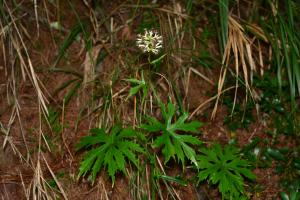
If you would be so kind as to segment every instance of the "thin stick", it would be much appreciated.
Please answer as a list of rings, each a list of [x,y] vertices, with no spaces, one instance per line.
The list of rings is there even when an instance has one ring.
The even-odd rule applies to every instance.
[[[43,154],[42,155],[43,159],[48,169],[57,185],[61,192],[61,193],[63,196],[65,200],[68,200],[67,196],[62,187],[60,183],[57,179],[55,175],[51,169],[48,163]]]
[[[192,67],[190,67],[189,70],[193,71],[193,72],[202,78],[209,83],[209,84],[214,85],[214,82],[212,81],[207,77],[194,68]]]
[[[162,164],[157,155],[156,154],[156,158],[161,169],[164,175],[166,175],[166,172],[165,172]],[[175,193],[176,197],[180,200],[181,199],[178,194],[173,187],[171,187],[173,192]],[[166,182],[164,180],[164,182],[166,185],[167,186]]]
[[[203,103],[198,106],[191,114],[188,119],[189,120],[205,105],[210,102],[217,98],[223,93],[236,87],[237,86],[233,86],[231,87],[230,87],[222,91],[221,93],[214,96],[210,98]]]

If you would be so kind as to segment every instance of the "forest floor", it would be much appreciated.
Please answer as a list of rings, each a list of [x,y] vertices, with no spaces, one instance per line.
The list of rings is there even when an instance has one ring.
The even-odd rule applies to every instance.
[[[132,185],[130,176],[118,174],[114,186],[103,169],[97,177],[96,183],[92,185],[86,178],[77,179],[78,171],[84,153],[75,150],[76,144],[97,124],[105,126],[117,118],[129,124],[136,125],[136,98],[126,99],[131,86],[124,80],[136,75],[137,62],[146,63],[147,57],[136,57],[140,50],[136,46],[137,30],[146,27],[147,23],[153,23],[151,17],[145,21],[143,17],[151,12],[156,18],[164,38],[171,35],[176,39],[163,41],[167,54],[159,71],[162,76],[158,75],[155,79],[158,94],[165,103],[169,97],[176,100],[175,90],[171,91],[169,82],[164,79],[172,76],[186,110],[193,115],[191,119],[203,122],[198,138],[207,145],[218,143],[225,145],[234,141],[238,147],[243,148],[257,138],[264,142],[259,143],[260,149],[271,146],[276,148],[287,147],[294,148],[298,142],[286,135],[275,136],[269,133],[274,127],[272,116],[257,111],[255,106],[250,108],[251,121],[243,128],[243,114],[237,116],[236,129],[225,123],[233,108],[224,103],[223,99],[219,102],[216,117],[210,119],[216,102],[217,84],[220,77],[221,64],[210,60],[210,67],[204,67],[194,60],[195,55],[202,59],[198,52],[182,51],[178,49],[191,49],[193,45],[207,52],[220,60],[217,37],[209,29],[213,26],[209,15],[216,13],[213,8],[198,4],[192,9],[199,10],[199,16],[190,16],[197,21],[190,25],[194,32],[194,44],[185,25],[191,23],[183,1],[165,1],[138,7],[128,1],[108,1],[102,4],[101,11],[95,9],[92,2],[72,1],[73,8],[67,1],[59,1],[59,7],[50,1],[39,1],[38,24],[34,7],[30,1],[21,2],[18,12],[13,10],[13,4],[6,5],[21,19],[15,19],[23,39],[23,45],[16,30],[12,33],[11,46],[6,46],[0,56],[0,119],[2,131],[9,130],[9,135],[0,135],[0,143],[4,145],[0,152],[0,197],[6,200],[28,199],[36,195],[37,199],[61,199],[65,194],[68,199],[84,200],[107,199],[134,199]],[[253,171],[256,176],[256,181],[246,183],[251,199],[261,199],[266,200],[279,199],[281,174],[276,173],[276,162],[272,161],[268,168],[255,167]],[[177,183],[169,183],[177,199],[222,199],[216,186],[205,183],[197,185],[191,181],[184,186]],[[173,177],[184,177],[188,180],[196,176],[195,172],[188,167],[184,170],[175,161],[170,161],[164,169],[167,175]],[[87,29],[93,34],[89,53],[86,46],[84,33],[80,33],[68,43],[66,39],[78,25],[78,19],[93,24]],[[88,76],[85,71],[89,69],[88,58],[90,52],[97,59],[101,59],[95,67],[95,71],[98,82],[92,85],[81,83],[77,85],[79,79]],[[96,106],[101,103],[90,101],[108,94],[112,96],[112,103],[107,110],[101,110]],[[38,95],[39,90],[43,93],[46,104],[53,120],[49,126],[43,114],[43,107]],[[25,60],[13,58],[12,52],[18,45]],[[238,91],[237,104],[244,105],[246,95],[244,91]],[[30,64],[33,68],[40,88],[36,88],[31,77]],[[161,184],[164,199],[172,199],[165,185]],[[235,94],[234,89],[228,92],[226,97],[233,101]],[[198,43],[197,38],[205,38],[205,44]],[[154,106],[153,111],[159,118],[158,108]],[[62,48],[66,52],[58,61]],[[53,22],[59,22],[59,26],[57,30]],[[268,45],[265,44],[267,50],[263,54],[268,54]],[[133,174],[131,167],[127,173]],[[43,189],[53,187],[48,192]],[[167,51],[173,48],[179,51]],[[157,159],[163,160],[162,154]],[[18,65],[27,65],[23,68]]]

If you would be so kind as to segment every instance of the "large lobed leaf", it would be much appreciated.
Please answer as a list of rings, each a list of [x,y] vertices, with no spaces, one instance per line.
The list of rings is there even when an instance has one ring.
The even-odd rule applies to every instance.
[[[213,184],[218,184],[219,190],[224,198],[234,199],[239,198],[243,198],[239,196],[244,194],[244,177],[253,180],[257,177],[249,170],[250,165],[247,161],[240,158],[238,149],[232,146],[228,145],[223,150],[219,144],[213,146],[211,149],[203,148],[199,151],[203,154],[197,157],[199,170],[198,177],[198,181],[209,180]]]
[[[77,146],[77,150],[84,149],[90,149],[88,153],[84,157],[80,164],[78,178],[87,174],[91,172],[91,178],[92,182],[94,182],[98,173],[102,168],[106,168],[107,171],[112,180],[113,184],[115,180],[115,176],[118,171],[125,173],[125,169],[127,161],[131,162],[138,168],[138,160],[135,153],[144,153],[144,149],[138,144],[134,142],[134,140],[137,134],[134,130],[129,128],[123,129],[119,126],[115,126],[111,129],[110,134],[106,134],[104,129],[92,129],[91,131],[93,135],[83,137]]]
[[[166,107],[163,103],[160,104],[162,114],[164,121],[164,123],[159,122],[157,119],[149,116],[146,117],[147,124],[142,124],[141,128],[149,132],[158,132],[162,134],[155,138],[153,145],[156,148],[163,146],[162,151],[165,158],[165,163],[167,163],[171,158],[175,159],[177,158],[183,165],[185,162],[185,158],[186,158],[193,162],[197,167],[196,156],[195,150],[189,145],[193,145],[197,146],[201,144],[201,141],[197,138],[191,135],[182,135],[177,132],[188,132],[197,133],[199,128],[202,124],[198,121],[194,121],[189,123],[184,123],[188,117],[188,113],[184,113],[174,122],[173,122],[176,111],[175,105],[169,102]]]

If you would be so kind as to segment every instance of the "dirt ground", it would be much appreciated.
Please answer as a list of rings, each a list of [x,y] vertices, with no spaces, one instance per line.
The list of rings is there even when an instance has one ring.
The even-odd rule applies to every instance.
[[[44,181],[37,178],[40,172],[45,180],[53,179],[49,167],[54,174],[65,174],[58,179],[69,199],[84,200],[107,199],[132,199],[132,195],[128,189],[129,179],[123,176],[118,176],[115,185],[112,189],[110,179],[102,172],[93,186],[85,179],[77,180],[78,168],[82,155],[75,152],[75,145],[82,136],[86,135],[95,121],[94,116],[88,116],[80,120],[77,129],[75,129],[77,119],[82,107],[86,105],[87,98],[82,90],[70,102],[66,108],[62,108],[62,99],[70,87],[55,93],[59,86],[72,79],[72,75],[62,73],[48,72],[58,55],[59,45],[68,34],[53,30],[49,32],[49,28],[41,23],[38,31],[35,22],[35,15],[30,3],[24,7],[27,16],[21,21],[28,32],[28,37],[25,35],[26,43],[33,66],[38,77],[49,105],[55,108],[64,109],[64,117],[58,120],[66,122],[62,132],[58,135],[52,132],[39,114],[39,108],[36,91],[28,77],[24,81],[18,70],[18,80],[14,80],[9,70],[6,75],[5,69],[12,70],[15,66],[13,62],[5,63],[2,51],[0,57],[0,121],[4,127],[8,127],[13,117],[14,119],[8,138],[1,134],[0,141],[1,145],[8,140],[5,147],[0,149],[0,193],[1,199],[10,200],[17,200],[26,199],[26,189],[38,181]],[[201,121],[205,124],[201,129],[200,139],[209,145],[215,142],[227,144],[232,138],[236,138],[238,145],[242,147],[247,144],[255,137],[273,139],[265,133],[268,128],[268,123],[257,119],[247,130],[239,129],[234,135],[224,123],[224,119],[230,112],[226,106],[220,105],[215,119],[211,121],[210,117],[214,104],[214,100],[204,106],[193,118]],[[277,195],[280,190],[278,183],[280,178],[275,172],[274,167],[264,169],[258,168],[253,171],[257,176],[257,181],[248,187],[263,186],[262,191],[251,198],[265,200],[280,199]],[[188,92],[184,101],[191,113],[200,105],[211,97],[216,88],[193,73],[190,79]],[[198,186],[191,184],[184,186],[173,184],[178,196],[182,199],[221,199],[216,189],[205,184]],[[67,50],[67,59],[62,59],[58,65],[69,68],[81,73],[85,70],[83,65],[86,54],[81,42],[75,42]],[[63,14],[61,24],[69,31],[76,22],[76,16],[66,2],[62,1],[60,10]],[[102,61],[104,67],[100,73],[104,81],[109,81],[106,75],[113,71],[114,62],[119,58],[120,52],[111,51],[109,56]],[[136,34],[126,26],[116,32],[116,39],[134,41]],[[82,3],[74,3],[78,15],[82,18],[89,16],[89,8]],[[219,67],[201,71],[209,77],[215,83],[219,77]],[[7,93],[16,81],[18,92],[16,97],[20,113],[14,113],[14,99],[12,92]],[[126,21],[129,14],[125,9],[112,14],[118,23]],[[120,1],[111,1],[106,4],[104,10],[113,11],[120,5]],[[167,174],[175,176],[182,173],[179,166],[174,165],[167,170]],[[38,153],[39,139],[48,141],[52,152],[47,151],[48,147],[42,142],[42,154]],[[47,3],[48,9],[52,12],[49,16],[50,21],[55,21],[57,10]],[[130,105],[122,109],[129,114],[124,120],[130,120],[133,114]],[[121,80],[119,85],[115,84],[113,94],[123,88],[124,84]],[[185,170],[187,177],[194,177],[195,175],[191,170]],[[127,71],[122,71],[121,78],[126,78],[126,74],[131,74]],[[42,161],[47,160],[48,168],[45,162],[38,163],[38,156],[42,157]],[[45,13],[39,13],[41,20],[45,18]],[[45,138],[39,138],[41,129]],[[286,137],[279,140],[286,144]],[[39,165],[40,171],[36,170]],[[294,145],[291,140],[290,145]],[[120,16],[123,11],[124,15]]]

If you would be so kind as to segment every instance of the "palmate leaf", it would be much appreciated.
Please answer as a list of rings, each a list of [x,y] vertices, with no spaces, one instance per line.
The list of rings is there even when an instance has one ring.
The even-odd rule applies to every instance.
[[[212,147],[211,149],[203,148],[200,150],[201,154],[197,157],[199,173],[198,174],[198,181],[209,180],[213,184],[217,184],[220,192],[224,198],[233,199],[241,199],[244,192],[244,177],[253,180],[257,177],[249,170],[250,164],[245,160],[241,159],[239,153],[238,149],[232,146],[228,145],[222,150],[221,146],[218,144]]]
[[[188,132],[197,133],[199,128],[202,124],[198,121],[194,121],[189,123],[184,123],[188,117],[188,113],[183,113],[178,119],[178,120],[173,122],[176,111],[175,105],[170,102],[166,106],[161,103],[160,106],[162,114],[164,121],[164,123],[159,122],[157,119],[149,116],[146,117],[147,124],[142,124],[141,128],[149,132],[159,132],[163,134],[155,138],[153,143],[153,147],[158,148],[163,146],[162,150],[165,160],[165,165],[171,158],[175,159],[177,158],[183,165],[186,158],[193,162],[197,166],[196,158],[196,154],[194,150],[190,145],[194,145],[197,146],[201,144],[201,141],[195,137],[191,135],[182,135],[178,133],[179,131],[184,132]]]
[[[138,160],[136,156],[137,153],[144,153],[144,149],[138,144],[133,141],[137,134],[134,130],[129,128],[123,129],[119,126],[115,126],[111,129],[110,134],[106,134],[103,129],[93,129],[90,131],[93,135],[83,137],[76,147],[77,150],[84,149],[90,149],[88,153],[84,157],[80,164],[78,178],[87,174],[90,173],[93,184],[98,173],[102,168],[106,168],[108,174],[112,180],[113,184],[115,180],[115,176],[118,171],[125,173],[125,169],[127,161],[131,162],[138,168]]]

